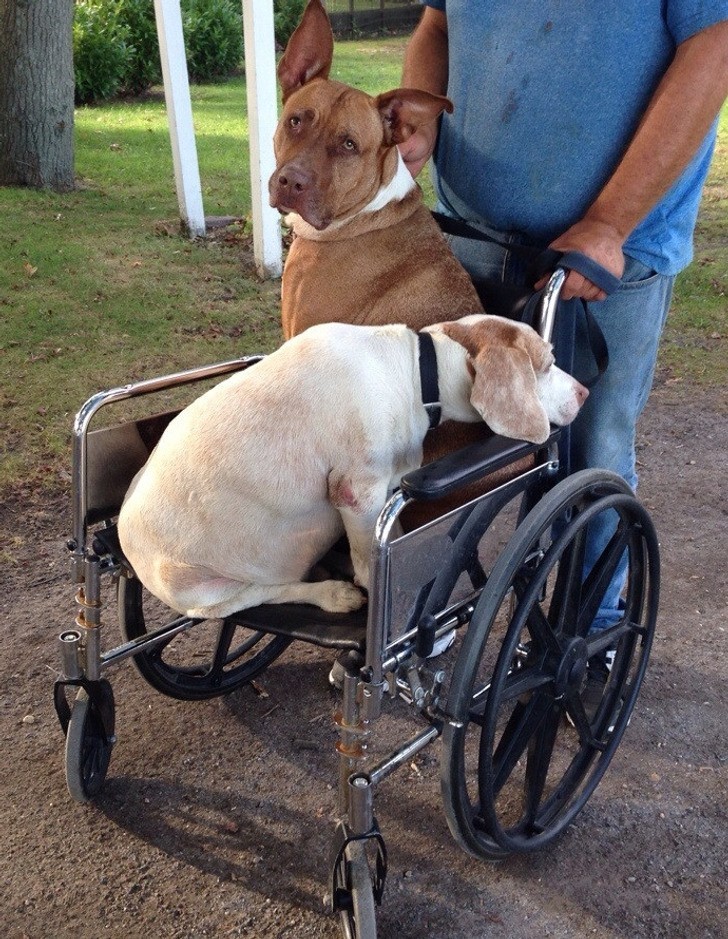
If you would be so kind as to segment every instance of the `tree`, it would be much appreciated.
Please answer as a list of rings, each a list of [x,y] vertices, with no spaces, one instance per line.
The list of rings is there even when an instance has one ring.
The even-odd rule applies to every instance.
[[[0,184],[49,188],[61,191],[72,189],[74,185],[73,125],[74,119],[74,81],[72,43],[74,0],[0,0]]]

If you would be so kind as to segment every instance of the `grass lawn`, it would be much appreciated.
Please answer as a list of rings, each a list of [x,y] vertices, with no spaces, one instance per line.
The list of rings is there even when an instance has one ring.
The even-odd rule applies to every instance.
[[[55,488],[67,484],[69,432],[74,413],[89,395],[100,389],[202,363],[273,349],[280,341],[278,283],[261,283],[255,276],[245,224],[221,237],[192,242],[179,236],[170,147],[163,99],[160,94],[143,100],[80,108],[76,114],[76,167],[80,187],[68,195],[0,188],[0,208],[4,221],[0,237],[0,427],[1,439],[0,494],[18,486]],[[721,142],[703,205],[695,264],[680,280],[662,359],[678,379],[708,384],[725,382],[727,368],[724,350],[728,277],[726,207],[728,196],[728,111],[724,114]],[[227,83],[192,87],[193,103],[206,215],[247,216],[249,195],[245,93],[242,78]],[[398,85],[404,40],[390,38],[338,43],[332,76],[375,93]]]

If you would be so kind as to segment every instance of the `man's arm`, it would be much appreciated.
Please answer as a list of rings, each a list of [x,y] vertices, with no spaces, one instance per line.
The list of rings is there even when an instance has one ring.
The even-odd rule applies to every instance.
[[[630,233],[677,180],[695,154],[728,94],[728,20],[696,33],[678,47],[674,58],[653,96],[636,132],[616,170],[583,218],[552,243],[552,247],[562,250],[574,250],[583,252],[619,277],[623,272],[623,245]],[[576,295],[589,300],[602,300],[605,296],[597,287],[575,272],[570,272],[561,293],[565,300]]]
[[[405,54],[402,83],[404,87],[418,88],[441,96],[446,94],[448,78],[448,43],[446,14],[427,6],[422,17],[409,42]],[[421,127],[405,142],[398,147],[413,177],[417,176],[431,155],[435,146],[438,125],[436,121]]]

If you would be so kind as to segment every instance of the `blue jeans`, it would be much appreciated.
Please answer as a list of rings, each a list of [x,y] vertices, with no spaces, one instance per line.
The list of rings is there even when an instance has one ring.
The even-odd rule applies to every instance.
[[[564,474],[587,468],[609,469],[622,476],[635,491],[637,486],[635,443],[637,421],[646,403],[652,384],[659,342],[671,301],[674,277],[657,274],[635,259],[626,256],[621,287],[604,301],[590,304],[589,308],[602,329],[609,353],[609,366],[594,387],[575,421],[562,435],[560,458]],[[487,242],[447,236],[453,251],[472,276],[496,279],[521,286],[527,285],[525,264],[508,250]],[[579,301],[569,301],[560,306],[553,338],[556,360],[560,367],[583,380],[595,372],[579,313]],[[619,602],[626,574],[626,558],[614,577],[591,629],[605,628],[620,620]],[[584,568],[589,571],[615,530],[609,519],[600,517],[601,523],[590,527]],[[509,243],[527,243],[517,236],[483,229],[500,240]]]

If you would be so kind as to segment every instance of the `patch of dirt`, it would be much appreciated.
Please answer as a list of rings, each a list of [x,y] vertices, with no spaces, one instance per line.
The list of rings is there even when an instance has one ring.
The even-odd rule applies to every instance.
[[[166,939],[228,936],[309,939],[339,936],[338,923],[323,910],[336,799],[335,735],[329,718],[337,699],[325,680],[334,654],[295,644],[263,674],[256,686],[209,702],[180,702],[158,695],[127,663],[113,670],[118,739],[105,788],[93,805],[73,804],[64,782],[63,738],[52,707],[52,686],[59,660],[56,636],[72,624],[75,613],[64,548],[70,529],[67,501],[24,497],[0,509],[3,538],[1,721],[5,769],[0,782],[2,932],[11,939],[96,939],[100,936]],[[380,936],[401,939],[530,939],[534,937],[655,939],[723,937],[728,823],[726,816],[726,532],[725,469],[728,409],[722,397],[664,381],[654,390],[640,432],[641,494],[660,532],[663,563],[661,615],[652,660],[634,718],[604,780],[572,828],[547,852],[490,865],[464,855],[448,833],[439,792],[438,743],[386,780],[377,792],[376,812],[389,849],[390,873],[378,919]],[[415,731],[414,716],[408,713],[392,718],[403,739]]]

